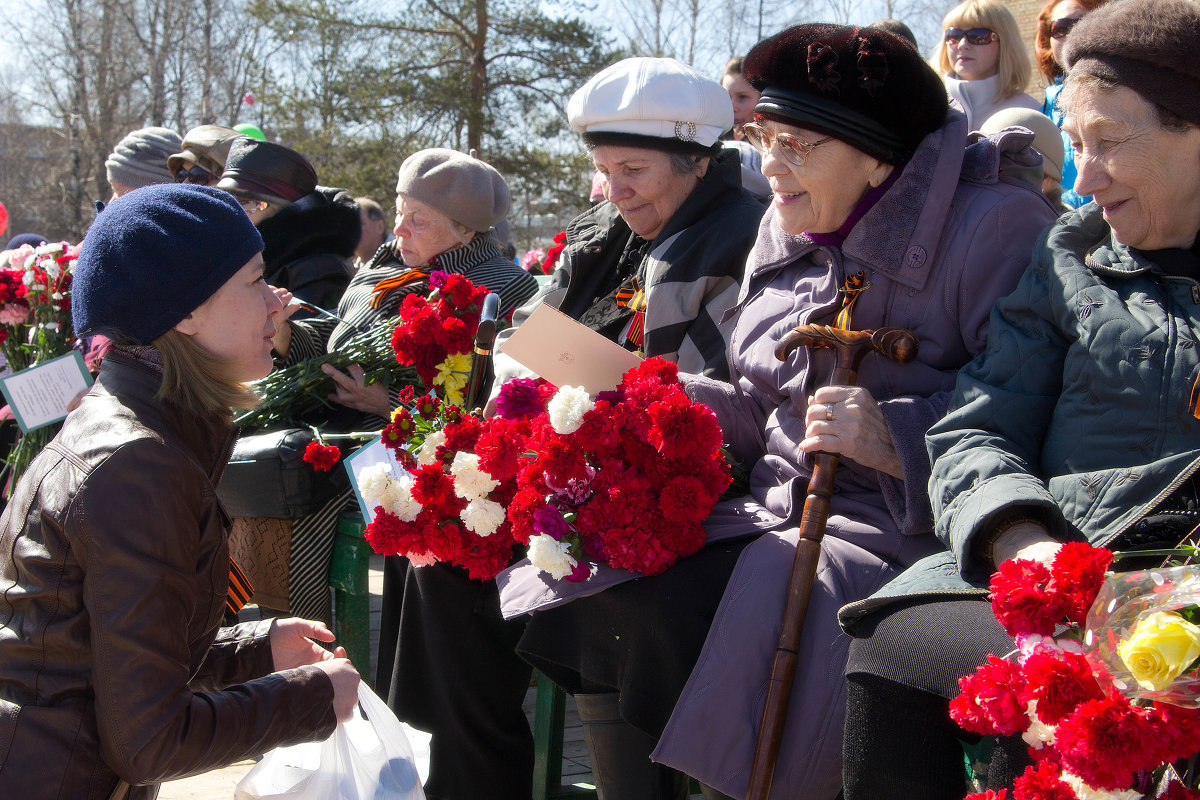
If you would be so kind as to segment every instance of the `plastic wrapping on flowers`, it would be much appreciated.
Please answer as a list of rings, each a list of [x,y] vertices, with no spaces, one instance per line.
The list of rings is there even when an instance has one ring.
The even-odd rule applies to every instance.
[[[1190,708],[1200,708],[1200,568],[1192,565],[1110,575],[1102,586],[1088,615],[1084,643],[1092,649],[1111,677],[1113,686],[1131,699],[1158,700]]]

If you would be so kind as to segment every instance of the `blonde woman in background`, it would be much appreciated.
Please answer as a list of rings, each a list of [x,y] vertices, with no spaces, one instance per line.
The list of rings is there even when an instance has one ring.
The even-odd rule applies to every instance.
[[[1012,106],[1039,110],[1039,103],[1023,92],[1031,77],[1031,65],[1014,16],[1000,0],[967,0],[948,12],[943,21],[943,38],[933,59],[933,65],[942,76],[952,106],[962,110],[968,117],[968,130],[978,130],[982,123],[998,111]]]

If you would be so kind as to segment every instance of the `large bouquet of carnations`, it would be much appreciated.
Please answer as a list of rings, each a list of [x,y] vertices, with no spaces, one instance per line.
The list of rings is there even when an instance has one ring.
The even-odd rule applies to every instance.
[[[1136,800],[1163,797],[1172,800],[1197,800],[1200,796],[1191,789],[1195,777],[1179,774],[1172,764],[1200,753],[1200,712],[1196,708],[1197,660],[1200,654],[1195,566],[1106,576],[1112,553],[1080,543],[1064,544],[1050,567],[1036,561],[1012,560],[1001,564],[990,585],[994,614],[1018,644],[1012,660],[993,656],[972,675],[959,679],[963,693],[950,702],[951,717],[965,729],[985,735],[1022,735],[1035,763],[1016,779],[1012,800]],[[1008,796],[1006,790],[970,795],[976,800],[999,800]]]
[[[18,371],[69,353],[75,342],[70,309],[70,295],[73,272],[80,246],[59,242],[46,244],[36,248],[27,244],[8,253],[6,264],[0,266],[0,342],[7,368]],[[53,437],[61,427],[60,423],[45,426],[23,433],[6,457],[6,469],[12,481],[18,480],[30,461]]]
[[[722,432],[711,409],[688,398],[678,380],[676,365],[653,357],[626,373],[616,390],[600,393],[594,400],[582,389],[566,386],[551,395],[534,381],[512,382],[503,387],[497,403],[497,417],[530,427],[524,454],[504,461],[504,473],[516,475],[517,490],[508,512],[517,542],[528,542],[530,562],[556,579],[583,581],[590,575],[589,561],[650,575],[660,574],[681,558],[695,553],[706,541],[702,523],[732,479],[722,448]]]
[[[359,487],[365,501],[375,512],[364,536],[377,553],[405,556],[418,565],[446,562],[464,567],[472,578],[491,579],[512,560],[514,543],[512,525],[504,512],[516,491],[515,473],[499,464],[504,457],[513,458],[529,432],[527,426],[509,426],[500,420],[486,420],[430,395],[415,399],[409,390],[380,438],[395,454],[404,471],[400,474],[385,463],[368,468],[360,477]]]

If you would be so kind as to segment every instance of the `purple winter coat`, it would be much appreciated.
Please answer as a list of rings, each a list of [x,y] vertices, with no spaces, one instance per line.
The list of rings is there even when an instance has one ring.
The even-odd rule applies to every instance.
[[[859,382],[880,404],[905,472],[901,481],[842,459],[800,652],[797,679],[771,797],[834,798],[840,786],[845,661],[849,638],[840,630],[835,613],[843,604],[869,595],[906,566],[938,549],[926,487],[930,472],[923,434],[945,411],[958,369],[983,349],[992,303],[1016,286],[1039,232],[1055,218],[1048,202],[1017,174],[1041,162],[1029,148],[1033,136],[1009,131],[967,146],[965,116],[951,111],[944,127],[926,137],[895,183],[853,228],[840,250],[781,230],[772,207],[763,219],[739,297],[738,319],[730,346],[731,373],[740,376],[741,395],[731,385],[698,378],[689,381],[689,394],[714,408],[736,457],[753,466],[750,495],[719,504],[704,525],[710,540],[759,535],[743,552],[727,587],[699,659],[653,757],[737,798],[745,794],[771,659],[778,636],[803,499],[811,471],[810,460],[798,451],[809,394],[827,381],[833,367],[832,351],[798,348],[785,363],[772,354],[779,339],[793,327],[810,322],[831,324],[846,275],[864,269],[871,284],[856,303],[852,323],[858,330],[896,325],[912,330],[921,342],[917,360],[903,366],[869,355],[859,369]],[[566,601],[638,575],[600,568],[586,584],[558,584],[520,564],[498,579],[506,615]]]

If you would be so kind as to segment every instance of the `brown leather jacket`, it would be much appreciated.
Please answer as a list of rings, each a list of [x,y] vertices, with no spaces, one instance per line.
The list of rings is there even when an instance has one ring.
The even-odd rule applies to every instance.
[[[105,798],[131,784],[126,798],[154,798],[159,781],[201,772],[257,755],[277,746],[326,737],[335,725],[332,684],[321,670],[311,666],[273,674],[267,622],[219,629],[228,580],[227,518],[214,492],[235,438],[229,422],[180,414],[153,398],[162,376],[152,365],[116,349],[106,359],[96,385],[16,487],[0,523],[0,798]]]

